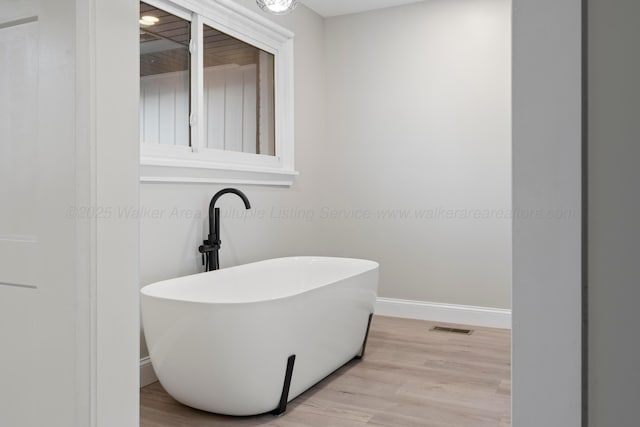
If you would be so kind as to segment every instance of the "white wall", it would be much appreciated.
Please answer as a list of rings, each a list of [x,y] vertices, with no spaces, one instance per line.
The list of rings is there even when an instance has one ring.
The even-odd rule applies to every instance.
[[[208,67],[204,70],[204,114],[207,118],[204,122],[204,133],[209,148],[256,153],[256,135],[258,123],[256,86],[257,82],[257,64],[240,65],[228,65]],[[189,146],[190,131],[189,126],[189,98],[190,90],[187,70],[158,74],[140,77],[140,142],[148,144],[159,144]]]
[[[75,151],[75,100],[73,96],[76,54],[73,48],[75,33],[74,12],[75,6],[72,0],[60,1],[55,7],[43,1],[2,1],[0,5],[0,146],[0,205],[3,212],[0,222],[0,426],[77,426],[76,417],[87,415],[78,398],[79,393],[88,391],[88,378],[77,371],[74,361],[83,351],[83,341],[76,336],[75,329],[81,317],[75,303],[82,287],[74,272],[79,251],[75,234],[75,223],[65,216],[66,208],[76,202]]]
[[[508,0],[437,0],[413,5],[325,20],[302,5],[291,15],[270,18],[295,32],[295,90],[296,168],[300,173],[291,189],[242,185],[254,208],[245,219],[241,200],[227,195],[222,200],[222,236],[221,265],[226,266],[277,256],[314,254],[371,258],[382,262],[380,296],[505,308],[510,307],[510,219],[491,216],[486,219],[429,219],[429,209],[438,210],[436,215],[446,215],[445,209],[510,210],[510,39],[510,9]],[[211,196],[223,186],[209,185],[145,183],[141,185],[141,285],[202,270],[198,247],[206,233],[206,210]],[[396,208],[409,211],[408,219],[375,219]],[[370,211],[374,218],[363,220],[346,218],[360,209]],[[257,11],[253,0],[237,1]],[[414,218],[421,209],[427,218]]]
[[[510,0],[433,0],[405,6],[327,19],[326,25],[328,132],[324,147],[333,157],[326,175],[327,185],[332,188],[326,205],[335,210],[370,210],[372,219],[340,219],[329,222],[332,238],[329,250],[338,255],[371,258],[381,262],[380,296],[407,299],[502,308],[510,308],[511,240],[510,211]],[[408,218],[376,218],[389,210],[405,210]],[[446,217],[455,214],[467,216],[462,218]]]
[[[640,271],[638,243],[640,239],[638,216],[640,209],[638,167],[640,156],[639,134],[640,96],[640,53],[636,45],[640,37],[640,2],[620,0],[603,2],[590,0],[588,4],[589,108],[588,174],[589,300],[588,336],[589,382],[589,425],[631,427],[638,424],[637,405],[640,401],[640,347],[637,328],[637,307],[640,300]]]
[[[581,0],[513,0],[513,206],[523,212],[540,212],[534,217],[516,217],[513,224],[513,244],[512,423],[518,427],[577,427],[582,425],[581,388],[582,384],[581,347],[582,264],[581,207],[582,99],[581,82]]]
[[[187,71],[177,71],[173,72],[145,76],[140,78],[140,98],[139,107],[140,111],[139,120],[140,141],[146,143],[188,146],[190,134],[189,123],[189,81]]]

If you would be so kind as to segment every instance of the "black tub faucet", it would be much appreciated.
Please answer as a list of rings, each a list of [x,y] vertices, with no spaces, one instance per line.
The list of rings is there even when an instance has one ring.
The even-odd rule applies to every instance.
[[[202,256],[202,262],[206,267],[206,271],[210,271],[219,269],[219,250],[221,246],[220,233],[220,210],[214,206],[218,200],[223,194],[232,193],[240,197],[243,200],[246,210],[251,208],[249,200],[243,192],[237,189],[231,188],[226,188],[217,192],[212,198],[209,205],[209,230],[208,239],[204,240],[202,245],[198,249]]]

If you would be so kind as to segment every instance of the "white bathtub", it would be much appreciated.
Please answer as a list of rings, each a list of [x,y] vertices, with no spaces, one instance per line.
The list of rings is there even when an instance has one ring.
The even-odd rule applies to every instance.
[[[268,260],[160,282],[146,286],[141,290],[143,325],[152,363],[160,382],[170,395],[183,404],[214,413],[242,416],[285,410],[282,406],[358,355],[362,350],[376,296],[378,280],[378,264],[372,261],[352,259],[320,257],[292,257]],[[289,392],[284,391],[287,366],[291,355],[295,355]]]

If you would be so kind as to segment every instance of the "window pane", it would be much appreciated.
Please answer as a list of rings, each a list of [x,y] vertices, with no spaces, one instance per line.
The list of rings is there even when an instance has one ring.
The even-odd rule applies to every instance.
[[[190,112],[190,56],[189,52],[190,30],[190,22],[170,14],[145,3],[140,2],[140,140],[144,143],[185,146],[190,146],[189,116]]]
[[[274,56],[269,53],[205,25],[203,29],[204,41],[203,47],[204,63],[204,109],[205,125],[204,134],[209,148],[275,156],[274,85]]]

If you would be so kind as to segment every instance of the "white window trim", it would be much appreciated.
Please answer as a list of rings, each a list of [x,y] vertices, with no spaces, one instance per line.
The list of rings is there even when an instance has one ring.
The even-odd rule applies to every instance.
[[[297,173],[294,167],[293,41],[294,33],[239,5],[232,0],[210,0],[206,2],[197,0],[142,0],[147,3],[190,21],[192,25],[191,80],[191,110],[193,121],[191,128],[191,147],[181,147],[142,143],[140,147],[141,182],[153,182],[218,183],[290,186]],[[204,85],[202,48],[197,41],[202,40],[203,23],[275,55],[274,85],[275,105],[275,136],[276,156],[271,156],[207,148],[203,132],[204,124],[201,118],[204,108],[203,95]]]

